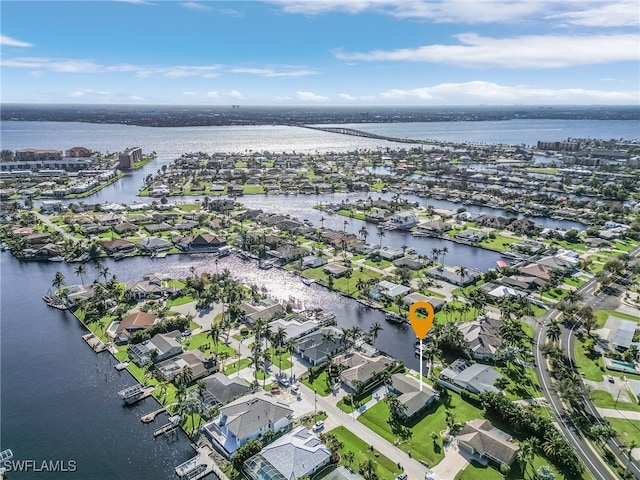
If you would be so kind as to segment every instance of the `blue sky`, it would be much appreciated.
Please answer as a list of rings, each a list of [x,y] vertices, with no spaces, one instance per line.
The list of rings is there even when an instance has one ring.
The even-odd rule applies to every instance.
[[[125,1],[1,1],[1,102],[253,105],[401,105],[640,104],[640,11],[637,0],[331,0],[210,1],[131,0]]]

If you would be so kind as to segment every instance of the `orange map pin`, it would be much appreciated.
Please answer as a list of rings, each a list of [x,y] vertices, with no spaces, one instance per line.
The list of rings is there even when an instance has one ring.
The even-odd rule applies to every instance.
[[[412,304],[408,314],[411,325],[415,334],[420,340],[424,339],[431,327],[434,319],[434,311],[433,307],[429,302],[423,301],[419,301]],[[417,309],[423,309],[427,311],[427,314],[426,318],[417,318]]]

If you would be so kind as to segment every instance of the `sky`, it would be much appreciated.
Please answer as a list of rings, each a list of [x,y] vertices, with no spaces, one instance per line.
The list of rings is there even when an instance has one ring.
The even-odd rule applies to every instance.
[[[2,0],[0,4],[1,102],[8,103],[259,105],[427,105],[640,105],[640,9],[636,0],[337,0],[191,1],[163,0],[59,1]]]

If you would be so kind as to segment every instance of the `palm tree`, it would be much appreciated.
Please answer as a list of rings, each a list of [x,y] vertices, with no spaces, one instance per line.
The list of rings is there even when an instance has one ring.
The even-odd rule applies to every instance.
[[[581,294],[577,292],[577,289],[573,289],[569,291],[565,297],[565,299],[569,304],[573,305],[581,301],[583,298]]]
[[[559,323],[556,319],[552,319],[550,323],[547,332],[546,336],[548,340],[555,344],[559,341],[561,334],[561,329]]]
[[[447,246],[444,246],[440,251],[440,252],[442,255],[442,264],[444,267],[444,263],[445,257],[449,250]]]
[[[80,277],[82,285],[84,285],[84,281],[83,276],[86,272],[86,268],[84,264],[82,263],[80,263],[76,268],[74,272],[76,275]]]
[[[460,277],[461,279],[461,284],[464,285],[464,280],[467,275],[467,271],[465,267],[461,266],[459,266],[456,271]],[[463,289],[463,293],[464,295],[464,291]]]
[[[431,251],[432,251],[432,261],[437,264],[437,260],[440,253],[440,249],[436,248],[438,247],[433,247]]]
[[[379,333],[383,328],[379,322],[374,322],[371,326],[369,330],[369,334],[371,338],[372,344],[375,348],[375,342]]]
[[[383,229],[379,228],[378,227],[377,235],[379,238],[380,239],[379,244],[379,250],[382,250],[382,240],[384,236],[385,238],[385,232]]]
[[[52,288],[53,286],[56,290],[56,291],[60,289],[61,287],[65,285],[65,278],[63,273],[59,271],[57,271],[52,282]]]
[[[271,354],[269,350],[265,348],[265,349],[262,353],[262,365],[264,377],[263,380],[263,390],[265,388],[268,369],[269,364],[271,360]]]
[[[293,378],[292,372],[293,366],[293,354],[295,353],[296,349],[296,345],[295,340],[291,339],[288,339],[284,345],[285,351],[291,356],[290,363],[291,361],[290,374],[290,378]]]
[[[360,463],[358,471],[366,480],[378,480],[377,471],[377,464],[372,458],[368,458],[368,459]]]
[[[186,388],[190,384],[193,379],[193,374],[192,370],[190,366],[187,365],[183,367],[181,372],[176,375],[175,380],[177,384],[181,386]]]
[[[207,336],[211,338],[214,345],[215,351],[214,355],[217,359],[218,353],[218,349],[220,337],[222,331],[220,323],[213,321],[211,326],[211,330],[208,332]]]
[[[320,221],[321,225],[321,229],[323,229],[324,220],[325,222],[326,218],[323,216],[321,216]]]
[[[277,330],[272,337],[272,343],[275,348],[275,352],[278,357],[279,365],[279,374],[282,374],[282,366],[281,368],[282,360],[282,348],[287,338],[287,334],[285,328],[280,325]]]
[[[519,442],[520,449],[518,450],[516,458],[519,463],[522,470],[523,476],[526,476],[526,473],[528,466],[533,464],[534,456],[534,448],[536,443],[535,438],[532,437]]]
[[[360,229],[358,233],[362,238],[365,243],[366,243],[366,239],[368,235],[368,232],[365,226],[363,225]]]

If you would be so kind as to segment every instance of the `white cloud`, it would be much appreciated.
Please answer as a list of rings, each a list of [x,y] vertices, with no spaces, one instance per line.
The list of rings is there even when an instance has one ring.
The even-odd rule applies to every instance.
[[[484,81],[473,81],[461,83],[445,83],[432,86],[412,89],[394,89],[382,92],[377,99],[395,102],[422,101],[437,104],[476,104],[480,103],[497,104],[525,103],[538,104],[552,103],[577,104],[616,104],[639,103],[640,95],[637,91],[614,91],[592,90],[579,88],[563,89],[540,88],[527,85],[508,86]]]
[[[220,65],[191,66],[187,65],[169,66],[145,66],[129,64],[104,65],[89,60],[59,59],[32,57],[18,57],[16,58],[0,60],[0,65],[4,67],[32,69],[37,70],[46,70],[55,72],[88,74],[99,73],[123,73],[130,72],[134,73],[139,77],[148,77],[154,75],[161,75],[168,78],[196,77],[213,78],[219,76]]]
[[[123,3],[127,3],[139,5],[156,5],[155,3],[147,1],[148,0],[115,0]]]
[[[15,39],[9,36],[5,35],[0,35],[0,45],[4,46],[25,47],[32,47],[33,45],[29,43]]]
[[[567,24],[591,27],[617,27],[622,26],[637,27],[640,22],[640,11],[636,0],[624,0],[615,2],[609,1],[605,3],[601,4],[597,2],[585,3],[585,10],[577,10],[547,15],[544,19],[551,20],[564,20]]]
[[[101,97],[103,98],[107,97],[111,97],[111,92],[105,91],[99,91],[91,89],[82,89],[80,90],[73,91],[68,94],[72,97],[83,97],[87,96],[92,97]]]
[[[297,98],[298,100],[309,101],[319,102],[328,100],[328,97],[319,95],[312,92],[304,91],[297,91],[296,94],[297,94]]]
[[[211,91],[207,92],[206,96],[211,99],[212,98],[219,98],[219,92],[217,91]]]
[[[314,75],[318,73],[318,72],[311,70],[300,70],[278,71],[268,68],[233,68],[229,70],[230,73],[243,74],[250,74],[267,77],[299,77],[303,76]]]
[[[352,101],[357,99],[353,96],[348,94],[343,93],[340,93],[339,95],[338,93],[338,97],[348,101]]]
[[[294,14],[317,15],[336,11],[356,14],[368,11],[372,11],[400,18],[431,20],[435,22],[461,22],[468,23],[509,22],[548,11],[549,7],[555,3],[562,3],[562,0],[531,1],[513,0],[347,0],[270,0],[270,2],[282,8],[285,12]]]
[[[194,10],[204,11],[213,10],[208,6],[200,3],[189,1],[185,2],[181,2],[180,5],[186,8]]]
[[[187,96],[191,96],[191,97],[199,95],[198,94],[198,92],[190,91],[184,91],[183,90],[182,95]]]
[[[233,98],[242,100],[244,97],[239,91],[235,90],[231,90],[231,91],[227,93],[227,96]]]
[[[555,68],[582,65],[598,64],[625,61],[638,61],[640,55],[637,34],[576,36],[546,35],[534,35],[500,39],[480,36],[474,33],[467,33],[456,36],[460,43],[456,45],[446,45],[438,44],[386,51],[380,50],[361,53],[347,53],[340,51],[335,52],[336,57],[342,60],[427,62],[452,64],[466,66],[485,66],[511,68]]]

